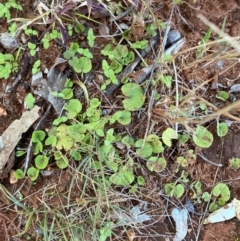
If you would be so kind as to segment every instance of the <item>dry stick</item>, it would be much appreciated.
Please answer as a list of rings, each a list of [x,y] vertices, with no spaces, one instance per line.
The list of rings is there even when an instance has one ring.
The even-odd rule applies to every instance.
[[[199,156],[205,161],[213,165],[218,167],[222,167],[224,165],[216,163],[215,163],[206,158],[202,153],[198,153],[198,157]]]
[[[31,139],[27,149],[27,154],[24,165],[24,176],[26,175],[28,166],[29,164],[29,162],[31,154],[32,147],[33,143]],[[40,119],[34,130],[35,132],[39,127],[40,125],[47,116],[49,113],[52,106],[51,104],[50,104],[47,109],[43,116]]]
[[[25,75],[29,68],[30,63],[30,59],[29,55],[26,55],[23,66],[22,67],[18,75],[15,79],[11,87],[7,92],[9,94],[13,92],[13,89],[14,91],[21,80],[24,75]]]
[[[179,89],[177,76],[177,72],[174,59],[173,58],[172,64],[173,62],[173,66],[175,79],[176,95],[176,108],[180,107],[179,106],[179,95],[178,97]],[[177,135],[178,132],[178,122],[175,123],[175,129]]]

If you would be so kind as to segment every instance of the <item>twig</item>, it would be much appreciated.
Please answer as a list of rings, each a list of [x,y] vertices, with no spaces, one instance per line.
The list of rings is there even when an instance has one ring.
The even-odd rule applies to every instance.
[[[26,175],[28,167],[31,154],[31,152],[33,144],[33,143],[31,139],[27,149],[27,154],[24,164],[24,175]],[[37,131],[40,125],[47,116],[49,113],[52,106],[51,104],[50,104],[47,109],[43,116],[41,117],[34,130],[36,131],[36,129]]]
[[[178,92],[179,94],[179,89],[177,76],[177,72],[175,62],[173,58],[172,64],[173,62],[173,66],[175,78],[176,95],[176,108],[180,107],[179,106],[179,96]],[[175,123],[175,129],[177,135],[178,132],[178,122]],[[178,113],[176,113],[177,116],[175,117],[178,117]]]
[[[15,89],[21,80],[26,71],[28,71],[30,62],[30,57],[27,55],[26,55],[23,66],[22,66],[21,70],[18,75],[15,79],[11,87],[12,88],[9,88],[7,92],[8,94],[12,93],[13,89],[14,91]]]
[[[205,156],[200,153],[198,153],[198,157],[199,156],[205,161],[213,165],[218,167],[222,167],[224,165],[216,163],[215,163],[206,158]]]

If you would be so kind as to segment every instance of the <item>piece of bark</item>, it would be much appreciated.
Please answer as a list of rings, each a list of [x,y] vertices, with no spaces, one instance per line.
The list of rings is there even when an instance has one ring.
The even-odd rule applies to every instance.
[[[40,107],[36,106],[35,105],[33,109],[32,110],[24,112],[19,120],[16,120],[12,123],[10,125],[5,131],[2,135],[1,138],[3,143],[3,147],[0,151],[0,178],[2,177],[4,170],[4,168],[8,161],[11,155],[19,141],[21,139],[22,133],[26,132],[29,128],[39,117],[38,110],[39,112]]]

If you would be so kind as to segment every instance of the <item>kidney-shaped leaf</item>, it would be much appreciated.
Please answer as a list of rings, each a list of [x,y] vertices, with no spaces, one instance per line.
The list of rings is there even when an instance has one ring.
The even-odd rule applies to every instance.
[[[138,84],[134,83],[128,83],[124,85],[123,85],[121,89],[123,94],[127,97],[123,102],[124,108],[127,110],[131,111],[135,111],[139,109],[143,106],[145,99],[143,90]]]
[[[213,141],[213,135],[205,128],[201,126],[198,126],[194,135],[193,136],[193,140],[196,145],[202,148],[206,148],[210,147]]]

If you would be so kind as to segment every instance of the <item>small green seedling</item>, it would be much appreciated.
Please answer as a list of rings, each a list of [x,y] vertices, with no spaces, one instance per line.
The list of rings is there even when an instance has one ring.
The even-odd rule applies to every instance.
[[[196,57],[197,55],[197,59],[198,58],[204,57],[203,56],[206,51],[206,44],[209,40],[212,32],[212,29],[210,28],[205,35],[201,41],[197,50]]]
[[[79,43],[72,42],[68,50],[65,51],[63,55],[68,61],[70,65],[71,66],[72,66],[77,73],[88,73],[92,68],[92,63],[90,59],[94,57],[88,49],[79,48],[81,47],[77,44]],[[83,55],[84,56],[79,56],[79,55]]]
[[[192,183],[191,186],[193,193],[192,197],[191,198],[196,200],[198,202],[196,203],[201,203],[202,201],[201,202],[202,194],[202,183],[200,181],[196,181]]]
[[[127,110],[123,110],[125,111],[117,111],[112,117],[109,122],[110,124],[114,124],[116,122],[114,121],[118,121],[120,124],[124,125],[126,125],[130,124],[131,120],[131,112]]]
[[[50,42],[51,40],[61,38],[61,34],[55,29],[53,29],[52,32],[47,32],[42,39],[43,47],[46,49],[48,49],[50,45]]]
[[[113,224],[114,223],[108,222],[110,223],[107,223],[104,227],[100,229],[100,241],[104,241],[111,236],[112,230],[111,232]]]
[[[102,68],[104,72],[104,75],[108,78],[110,79],[113,84],[118,84],[118,81],[114,72],[110,66],[105,59],[102,62]]]
[[[66,100],[68,100],[72,99],[73,95],[73,89],[72,91],[73,82],[69,80],[67,80],[67,82],[65,84],[64,89],[60,92],[52,92],[51,94],[56,97],[60,97]]]
[[[146,141],[151,145],[153,152],[154,153],[158,154],[164,151],[164,148],[161,141],[160,141],[158,136],[155,134],[150,134],[146,137]]]
[[[125,186],[125,187],[129,185],[134,181],[135,177],[132,171],[130,170],[119,170],[119,171],[110,176],[110,179],[109,180],[114,184],[120,186]]]
[[[152,154],[153,150],[151,145],[147,142],[145,142],[145,144],[143,139],[140,139],[136,141],[135,146],[137,148],[136,151],[137,155],[143,158],[149,158]]]
[[[159,80],[166,85],[167,88],[171,88],[172,84],[172,76],[168,75],[164,76],[166,75],[159,74],[157,77],[157,80]]]
[[[122,45],[120,44],[115,47],[114,45],[110,44],[109,44],[105,46],[105,47],[101,52],[103,55],[108,57],[110,61],[109,62],[104,59],[102,62],[102,68],[104,72],[104,75],[108,78],[102,86],[102,89],[106,88],[106,85],[110,84],[111,82],[114,84],[118,84],[118,81],[115,75],[116,74],[121,72],[124,66],[128,65],[128,64],[134,60],[135,56],[134,52],[133,51],[129,51],[126,45]],[[123,81],[123,79],[119,79],[119,81]]]
[[[216,94],[216,98],[221,100],[224,101],[228,100],[229,96],[229,93],[225,91],[220,91]]]
[[[36,44],[34,44],[30,42],[28,42],[28,47],[30,51],[30,55],[33,56],[35,56],[37,50],[36,49]]]
[[[193,136],[193,140],[196,145],[202,148],[206,148],[210,147],[213,141],[213,137],[212,133],[207,130],[207,129],[202,126],[197,126],[197,128]]]
[[[77,99],[71,99],[68,103],[64,108],[65,109],[66,109],[68,113],[68,117],[71,119],[75,118],[81,111],[82,110],[82,106],[81,102]]]
[[[40,64],[41,64],[40,60],[39,60],[35,61],[35,63],[33,64],[32,71],[33,76],[34,75],[40,72]]]
[[[55,160],[57,165],[60,169],[64,169],[68,167],[69,163],[69,162],[68,158],[64,155],[63,155],[59,152],[55,152],[54,155]]]
[[[145,180],[142,176],[138,176],[137,178],[137,182],[139,186],[141,186],[145,184]]]
[[[40,130],[36,130],[38,131],[34,131],[32,134],[32,138],[31,139],[34,144],[35,144],[34,147],[34,155],[37,155],[38,153],[43,151],[43,147],[42,142],[44,140],[45,136],[46,135],[44,131]]]
[[[25,105],[27,109],[31,110],[34,106],[35,101],[35,97],[31,94],[33,93],[29,93],[25,98],[24,105]]]
[[[16,34],[17,26],[16,22],[15,22],[11,24],[10,25],[8,28],[9,31],[12,36],[14,36]]]
[[[22,6],[18,4],[17,4],[15,0],[9,0],[5,3],[0,3],[0,18],[4,17],[9,21],[11,17],[10,10],[10,8],[14,8],[20,11],[22,11]]]
[[[146,27],[146,32],[148,36],[156,36],[157,32],[157,28],[155,24],[153,23],[152,23]]]
[[[189,139],[189,135],[187,134],[181,134],[183,135],[179,135],[178,138],[179,143],[183,144],[187,143]]]
[[[152,153],[158,154],[164,151],[164,148],[161,141],[160,141],[158,136],[154,134],[149,134],[151,135],[148,135],[145,142],[144,141],[143,139],[138,139],[135,144],[136,150],[137,155],[143,158],[150,158],[152,155]],[[153,161],[152,159],[151,161]]]
[[[219,137],[224,137],[228,132],[228,127],[226,123],[225,122],[221,123],[220,124],[217,120],[217,133]]]
[[[131,146],[134,146],[134,139],[128,135],[126,136],[124,136],[121,140],[121,142],[125,145],[126,145],[127,148],[131,148]]]
[[[39,174],[39,170],[33,167],[30,167],[27,172],[27,174],[31,181],[34,181],[38,178]]]
[[[131,43],[131,48],[136,49],[145,49],[148,45],[148,41],[146,40],[141,40],[143,41],[138,41],[132,44]]]
[[[175,130],[171,128],[167,128],[162,134],[162,140],[164,143],[166,145],[170,147],[171,147],[172,143],[171,142],[172,139],[176,139],[178,138],[177,134]]]
[[[18,69],[18,65],[17,62],[15,62],[14,56],[11,54],[6,54],[0,53],[0,80],[1,78],[8,79],[10,76],[10,74]]]
[[[160,158],[152,156],[153,157],[148,158],[147,162],[147,166],[150,171],[158,172],[162,172],[165,168],[167,164],[166,160],[164,158],[160,157]]]
[[[45,169],[47,167],[49,159],[46,155],[37,155],[35,158],[35,166],[39,169]]]
[[[24,176],[24,172],[20,169],[18,169],[14,171],[14,177],[18,179],[22,179]]]
[[[143,105],[145,100],[145,98],[143,90],[138,84],[134,83],[128,83],[124,85],[123,85],[121,89],[123,94],[127,97],[126,98],[123,102],[124,107],[126,110],[133,111],[139,110]]]
[[[213,198],[214,196],[216,200],[217,201],[214,201],[212,205],[215,207],[216,205],[220,206],[224,206],[225,205],[228,200],[229,202],[230,196],[230,191],[227,185],[223,183],[219,183],[215,185],[212,191]]]
[[[164,189],[166,194],[170,197],[176,196],[174,197],[178,198],[182,197],[185,191],[185,189],[183,185],[181,184],[171,183],[167,183],[166,185],[165,183]]]
[[[88,45],[91,47],[95,46],[94,45],[95,38],[96,38],[93,32],[93,30],[91,27],[88,31],[87,37],[88,41]]]
[[[211,199],[211,194],[207,192],[204,192],[202,195],[202,200],[203,198],[204,202],[209,202]]]
[[[236,169],[240,168],[240,158],[232,158],[230,159],[229,160],[229,167],[238,170]]]
[[[86,73],[90,72],[90,71],[92,68],[92,64],[90,59],[86,57],[81,57],[79,58],[74,56],[70,61],[69,59],[69,63],[74,69],[77,73]]]
[[[187,158],[186,160],[183,156],[179,156],[179,158],[178,156],[176,162],[182,167],[186,167],[188,164]]]
[[[38,32],[37,31],[30,28],[24,28],[24,33],[28,36],[33,35],[34,36],[38,36]]]

